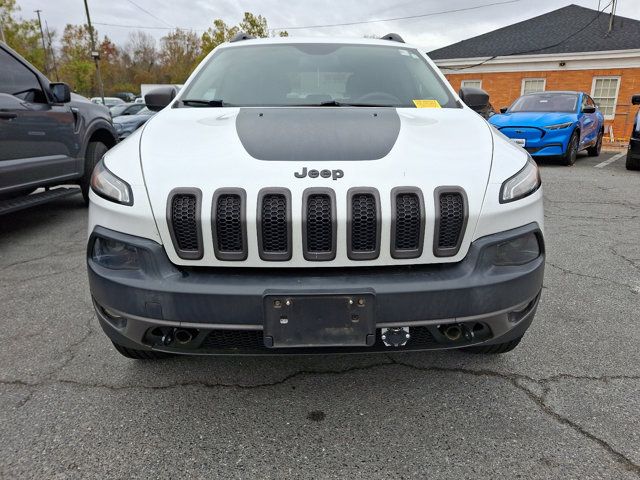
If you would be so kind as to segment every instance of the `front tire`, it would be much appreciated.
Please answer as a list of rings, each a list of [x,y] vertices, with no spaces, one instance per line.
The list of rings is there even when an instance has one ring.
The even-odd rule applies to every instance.
[[[640,157],[635,158],[632,158],[631,152],[629,152],[626,158],[626,169],[635,171],[640,170]]]
[[[566,152],[562,158],[562,163],[567,166],[571,166],[575,164],[577,156],[579,144],[579,135],[577,131],[574,131],[570,137]]]
[[[588,155],[592,157],[596,157],[600,155],[602,148],[602,144],[604,135],[604,131],[602,130],[601,130],[598,135],[596,144],[593,146],[588,148],[587,151]]]
[[[104,143],[98,141],[96,142],[89,142],[85,156],[84,174],[83,175],[79,182],[85,203],[88,205],[89,201],[89,193],[91,176],[95,166],[109,149]]]
[[[130,359],[141,360],[153,360],[164,359],[172,357],[173,355],[164,352],[160,352],[149,350],[143,350],[131,349],[118,344],[112,341],[114,347],[119,353],[125,357]]]
[[[463,348],[462,350],[469,353],[478,354],[503,354],[511,351],[517,347],[523,337],[521,336],[517,338],[508,342],[491,345],[482,345]]]

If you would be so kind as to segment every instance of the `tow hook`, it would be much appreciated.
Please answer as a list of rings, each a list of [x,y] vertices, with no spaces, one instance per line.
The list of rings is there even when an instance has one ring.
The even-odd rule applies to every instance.
[[[161,341],[164,346],[168,346],[172,344],[174,340],[174,329],[168,329],[166,333],[162,336]]]
[[[406,345],[410,338],[409,327],[397,327],[393,328],[381,328],[381,338],[385,346],[389,347],[391,346],[396,347],[400,347]]]

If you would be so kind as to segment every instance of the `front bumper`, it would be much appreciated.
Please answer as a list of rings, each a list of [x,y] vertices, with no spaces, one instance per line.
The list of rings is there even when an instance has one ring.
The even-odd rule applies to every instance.
[[[534,157],[552,157],[564,155],[570,138],[574,128],[568,128],[557,130],[548,130],[540,128],[528,127],[519,130],[511,128],[500,129],[500,131],[508,137],[513,139],[520,138],[526,141],[524,148],[528,152]]]
[[[628,154],[629,158],[634,160],[639,159],[640,159],[640,138],[631,138],[629,143]]]
[[[153,241],[96,227],[89,240],[87,260],[91,293],[102,328],[113,341],[127,347],[190,354],[225,353],[310,353],[310,349],[264,347],[262,339],[265,295],[369,294],[375,296],[376,340],[371,347],[322,348],[317,351],[390,351],[380,340],[380,328],[410,327],[411,341],[395,350],[424,350],[506,342],[523,334],[533,319],[542,287],[545,257],[542,235],[536,223],[515,229],[484,237],[473,242],[464,261],[452,264],[388,267],[277,269],[215,268],[178,268],[170,262],[162,246]],[[111,270],[94,261],[91,253],[97,236],[134,245],[140,251],[140,270]],[[495,266],[492,257],[495,245],[533,231],[538,237],[542,254],[534,260],[520,266]],[[456,341],[447,340],[441,333],[441,326],[454,323],[461,324],[473,333]],[[176,328],[189,329],[194,339],[186,344],[162,342],[169,332]]]

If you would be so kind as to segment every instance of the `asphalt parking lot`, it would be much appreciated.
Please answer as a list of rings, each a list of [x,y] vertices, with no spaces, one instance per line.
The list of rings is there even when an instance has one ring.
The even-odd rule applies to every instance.
[[[87,214],[78,196],[1,218],[0,225],[0,478],[397,478],[521,478],[621,479],[640,478],[640,173],[624,170],[624,158],[596,167],[613,156],[607,153],[596,160],[582,155],[574,168],[543,164],[548,259],[543,296],[536,320],[520,345],[512,354],[486,358],[457,352],[272,358],[182,358],[147,363],[128,360],[117,354],[95,321],[88,290],[84,260]]]

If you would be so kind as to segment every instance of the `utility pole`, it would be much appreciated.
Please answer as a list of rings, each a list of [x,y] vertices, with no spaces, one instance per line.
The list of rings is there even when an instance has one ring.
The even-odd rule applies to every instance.
[[[609,26],[608,30],[607,35],[611,33],[613,29],[613,25],[617,4],[617,0],[612,0],[612,7],[610,15]]]
[[[91,55],[95,62],[97,79],[100,95],[102,99],[103,105],[105,105],[104,94],[104,90],[102,81],[101,76],[99,63],[100,57],[99,53],[96,49],[95,45],[94,34],[93,28],[91,23],[89,9],[88,5],[87,0],[84,0],[84,4],[86,13],[88,28],[90,36],[91,46]]]
[[[0,22],[0,40],[4,43],[6,44],[6,40],[2,24],[1,19]]]
[[[39,10],[35,10],[35,13],[37,13],[38,20],[41,36],[42,45],[43,49],[44,61],[44,70],[46,75],[48,75],[47,47],[46,49],[46,47],[44,33],[41,20],[41,15],[40,17],[41,10],[37,9]]]
[[[52,36],[48,27],[48,23],[45,19],[45,28],[47,35],[49,49],[50,51],[53,64],[54,71],[55,73],[56,81],[59,81],[59,77],[58,73],[57,62],[55,52],[52,43]]]

